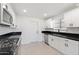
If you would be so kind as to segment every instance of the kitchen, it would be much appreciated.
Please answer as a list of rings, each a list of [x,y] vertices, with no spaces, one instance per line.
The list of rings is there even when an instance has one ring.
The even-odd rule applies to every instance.
[[[0,55],[8,54],[9,55],[79,55],[79,21],[78,23],[79,19],[79,4],[77,3],[0,3]],[[11,49],[9,49],[7,51],[7,47]]]

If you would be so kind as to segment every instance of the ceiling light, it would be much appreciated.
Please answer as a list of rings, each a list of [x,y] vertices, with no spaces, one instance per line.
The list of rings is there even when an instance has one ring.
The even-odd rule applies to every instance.
[[[26,13],[28,11],[24,9],[23,12]]]
[[[44,16],[47,16],[47,13],[44,13]]]
[[[6,8],[5,4],[4,6],[3,4],[3,8]]]
[[[79,3],[74,4],[78,7],[79,7]]]

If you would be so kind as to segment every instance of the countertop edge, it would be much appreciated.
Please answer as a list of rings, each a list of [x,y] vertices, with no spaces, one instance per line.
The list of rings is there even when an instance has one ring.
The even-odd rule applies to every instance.
[[[60,32],[48,31],[42,31],[42,33],[47,34],[48,34],[60,37],[65,38],[76,41],[79,41],[79,34],[74,33],[70,33]]]

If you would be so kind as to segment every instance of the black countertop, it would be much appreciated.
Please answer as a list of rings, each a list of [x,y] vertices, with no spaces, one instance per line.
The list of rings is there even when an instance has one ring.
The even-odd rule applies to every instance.
[[[79,41],[79,34],[75,33],[72,33],[60,32],[48,31],[42,31],[42,33],[52,35],[60,37],[69,39],[77,41]]]
[[[14,35],[21,35],[22,32],[11,32],[4,34],[0,35],[0,39],[1,39]]]

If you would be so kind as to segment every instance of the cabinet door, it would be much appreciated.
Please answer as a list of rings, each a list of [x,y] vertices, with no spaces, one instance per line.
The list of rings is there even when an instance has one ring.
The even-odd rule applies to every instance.
[[[64,53],[63,52],[65,48],[64,47],[64,42],[65,38],[59,37],[58,40],[58,48],[57,48],[60,52]]]
[[[53,36],[51,38],[51,45],[54,49],[55,47],[55,40]]]
[[[69,39],[66,39],[64,44],[65,48],[64,52],[65,51],[64,53],[70,55],[78,55],[79,53],[78,48],[78,44],[79,42],[78,41],[74,41]]]
[[[1,2],[0,4],[0,21],[1,19]]]
[[[77,41],[75,41],[68,39],[56,36],[53,36],[53,43],[51,43],[51,47],[52,46],[58,50],[59,51],[63,53],[64,54],[74,55],[78,54],[79,50],[78,52],[78,44],[79,42]]]
[[[77,8],[76,8],[64,14],[64,22],[66,23],[64,23],[66,27],[79,27],[79,22],[78,24],[79,20],[79,15],[78,17],[79,13],[79,7]]]
[[[53,36],[54,42],[54,48],[55,48],[61,52],[64,50],[64,38],[56,36]]]
[[[60,39],[56,36],[53,36],[54,44],[54,46],[53,47],[57,49],[58,49],[59,45],[58,47],[59,44],[58,39]]]
[[[48,43],[51,47],[52,43],[52,35],[48,35]]]
[[[44,42],[48,44],[48,34],[44,34]]]
[[[73,25],[71,25],[72,23],[71,15],[69,13],[65,13],[64,16],[64,18],[62,22],[64,22],[60,25],[63,26],[64,24],[64,27],[69,27]]]

